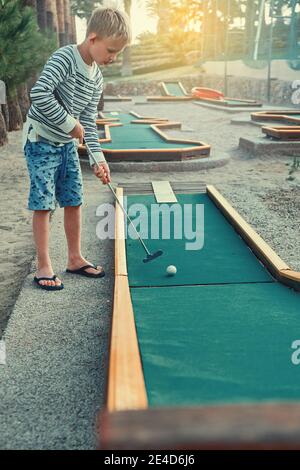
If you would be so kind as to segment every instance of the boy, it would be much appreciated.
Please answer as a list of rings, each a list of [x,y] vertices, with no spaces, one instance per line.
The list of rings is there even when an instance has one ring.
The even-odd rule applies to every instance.
[[[86,39],[79,45],[68,45],[57,50],[50,58],[30,94],[32,102],[24,129],[24,138],[23,145],[31,182],[28,207],[33,213],[33,231],[37,255],[37,271],[34,281],[41,288],[47,290],[60,290],[64,287],[62,282],[53,272],[48,248],[50,211],[55,208],[55,198],[64,209],[64,225],[68,248],[68,257],[67,272],[96,278],[105,276],[103,268],[92,264],[82,256],[80,244],[82,189],[82,179],[78,155],[74,139],[78,139],[81,144],[85,138],[98,163],[97,167],[90,157],[90,163],[96,176],[106,185],[110,180],[110,172],[99,144],[96,123],[97,106],[103,89],[103,78],[98,65],[105,65],[111,63],[130,41],[130,28],[126,16],[116,9],[100,8],[94,11],[87,26]]]

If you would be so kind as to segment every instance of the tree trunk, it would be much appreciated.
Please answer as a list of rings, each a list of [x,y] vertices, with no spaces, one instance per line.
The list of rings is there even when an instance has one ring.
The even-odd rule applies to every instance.
[[[39,77],[39,74],[36,72],[34,72],[28,80],[27,82],[27,86],[28,94],[30,94],[30,92],[33,86],[37,81]]]
[[[35,11],[37,8],[37,0],[22,0],[22,4],[25,6],[29,6],[33,8]]]
[[[64,9],[64,0],[56,0],[57,12],[58,25],[59,39],[59,45],[61,46],[65,45],[65,28]]]
[[[8,94],[7,99],[9,114],[9,126],[8,130],[10,131],[19,130],[22,128],[23,124],[23,120],[22,115],[18,101],[17,90],[14,88],[10,89],[8,89]]]
[[[6,104],[2,104],[0,108],[0,111],[2,111],[2,114],[5,122],[6,128],[7,130],[9,127],[9,114],[8,105]]]
[[[248,0],[246,5],[245,18],[245,32],[246,42],[247,46],[245,47],[246,51],[248,54],[248,56],[252,58],[253,54],[253,46],[255,37],[256,29],[255,23],[257,16],[257,4],[256,0]]]
[[[69,44],[70,42],[71,28],[71,17],[70,4],[70,0],[64,0],[64,12],[65,30],[65,38],[66,44]]]
[[[71,18],[71,26],[72,36],[71,41],[73,44],[77,43],[76,25],[76,23],[75,16],[72,15]]]
[[[47,29],[54,33],[56,35],[57,41],[57,45],[58,43],[58,34],[57,17],[56,0],[46,0],[46,4],[45,9],[46,7],[46,13]]]
[[[45,31],[47,26],[46,7],[46,0],[38,0],[37,3],[37,18],[39,27],[41,31]]]
[[[132,73],[131,56],[131,51],[130,46],[127,46],[124,51],[123,54],[123,59],[121,75],[124,76],[132,76],[133,72]],[[124,4],[125,10],[130,20],[131,14],[131,0],[124,0]]]
[[[52,0],[51,3],[51,10],[53,13],[53,30],[57,35],[57,39],[58,37],[58,20],[57,9],[56,0]]]
[[[1,106],[0,108],[0,146],[2,146],[8,142],[8,138],[7,133],[5,121],[3,115],[1,111]]]
[[[53,1],[51,0],[46,0],[45,4],[46,14],[46,23],[47,29],[51,30],[49,31],[54,31],[54,18],[53,5]]]
[[[22,116],[23,120],[24,123],[26,120],[28,109],[29,111],[30,103],[29,97],[28,94],[27,85],[26,83],[21,85],[18,88],[18,100]]]

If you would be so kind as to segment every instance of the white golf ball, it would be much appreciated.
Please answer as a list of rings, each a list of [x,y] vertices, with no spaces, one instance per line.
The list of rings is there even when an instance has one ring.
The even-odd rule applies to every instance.
[[[169,276],[173,276],[177,273],[177,269],[176,266],[172,265],[171,265],[167,267],[166,272]]]

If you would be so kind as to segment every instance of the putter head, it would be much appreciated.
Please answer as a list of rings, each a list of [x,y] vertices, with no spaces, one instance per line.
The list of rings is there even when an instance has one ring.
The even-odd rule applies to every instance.
[[[147,256],[147,257],[142,260],[144,261],[142,262],[147,263],[155,259],[163,254],[163,251],[162,250],[158,250],[158,251],[152,254],[148,255]]]

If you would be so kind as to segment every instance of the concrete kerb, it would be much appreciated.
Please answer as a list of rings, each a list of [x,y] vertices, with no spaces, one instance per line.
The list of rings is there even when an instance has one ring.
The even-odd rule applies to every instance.
[[[300,157],[300,141],[296,142],[286,141],[278,141],[270,140],[266,137],[259,137],[255,139],[244,138],[242,137],[239,141],[239,149],[241,149],[252,155],[253,157],[258,156],[264,155],[273,156],[288,156],[293,157],[299,155]]]
[[[137,172],[172,172],[197,171],[211,169],[226,165],[229,161],[230,156],[225,155],[212,157],[212,156],[190,160],[181,161],[150,162],[108,162],[111,172],[122,172],[126,173]],[[80,160],[83,165],[89,165],[89,161],[81,158]]]
[[[221,111],[232,114],[238,113],[242,113],[260,111],[266,108],[262,107],[246,107],[248,108],[242,107],[236,107],[232,108],[224,106],[210,104],[208,103],[197,101],[193,101],[192,103],[198,106],[204,107],[209,109]]]

